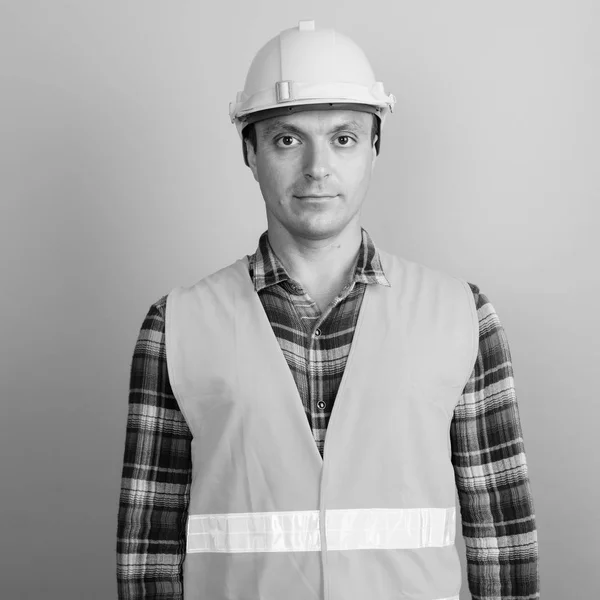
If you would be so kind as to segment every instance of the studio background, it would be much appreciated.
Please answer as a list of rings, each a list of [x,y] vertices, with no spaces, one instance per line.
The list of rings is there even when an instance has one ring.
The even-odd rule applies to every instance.
[[[381,248],[478,284],[497,310],[509,340],[537,520],[543,600],[591,598],[597,594],[598,528],[598,324],[594,314],[600,289],[597,263],[600,72],[599,5],[592,0],[503,2],[387,0],[368,6],[362,1],[289,3],[276,0],[232,3],[133,1],[0,1],[0,218],[2,346],[0,389],[1,532],[0,597],[10,600],[100,600],[116,598],[115,558],[117,509],[124,443],[131,358],[140,327],[150,305],[176,286],[187,285],[253,251],[267,224],[260,190],[242,160],[241,143],[227,113],[256,51],[270,38],[304,18],[341,30],[365,49],[378,77],[399,101],[384,127],[380,156],[363,213],[363,225]],[[470,598],[465,576],[461,598]]]

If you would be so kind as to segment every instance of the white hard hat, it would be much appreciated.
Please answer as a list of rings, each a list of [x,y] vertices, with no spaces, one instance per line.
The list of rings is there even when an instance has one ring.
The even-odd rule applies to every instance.
[[[231,120],[236,126],[240,137],[245,126],[256,121],[301,110],[328,108],[362,110],[376,114],[382,125],[387,113],[392,111],[396,100],[393,94],[386,95],[382,82],[377,82],[367,57],[359,46],[346,36],[331,29],[316,30],[314,21],[299,21],[298,27],[285,30],[265,44],[257,53],[249,69],[243,91],[238,92],[235,102],[230,103],[229,112]]]

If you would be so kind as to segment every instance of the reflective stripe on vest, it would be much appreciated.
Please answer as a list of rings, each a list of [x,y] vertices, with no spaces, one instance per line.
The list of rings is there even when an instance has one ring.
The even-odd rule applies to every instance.
[[[187,552],[299,552],[321,550],[319,523],[319,510],[197,515],[190,515],[188,523]],[[410,549],[448,546],[454,544],[455,532],[455,507],[445,508],[380,509],[331,509],[326,511],[327,550],[394,549]]]

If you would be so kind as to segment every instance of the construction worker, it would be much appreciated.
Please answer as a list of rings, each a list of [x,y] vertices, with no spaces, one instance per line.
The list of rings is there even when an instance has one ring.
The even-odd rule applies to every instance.
[[[188,287],[178,287],[152,305],[142,326],[133,359],[118,529],[118,582],[120,599],[251,600],[459,600],[461,569],[455,544],[457,489],[467,552],[469,589],[475,599],[539,599],[536,526],[507,339],[493,306],[476,285],[391,254],[376,246],[360,223],[361,209],[381,146],[382,129],[396,101],[376,79],[364,52],[349,38],[330,29],[317,29],[313,21],[301,21],[298,26],[281,32],[260,49],[250,67],[244,89],[230,105],[230,117],[242,139],[243,158],[259,184],[265,203],[268,227],[253,253]]]

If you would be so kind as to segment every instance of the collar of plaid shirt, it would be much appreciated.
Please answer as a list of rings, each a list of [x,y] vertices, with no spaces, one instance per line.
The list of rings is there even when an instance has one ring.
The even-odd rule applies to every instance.
[[[249,272],[254,284],[255,291],[258,292],[268,287],[291,279],[284,266],[273,250],[268,238],[268,231],[265,231],[260,237],[256,253],[248,256],[249,262]],[[379,284],[384,286],[391,287],[391,285],[386,277],[382,267],[378,250],[366,230],[361,228],[362,239],[356,260],[356,264],[352,281],[370,284]]]

